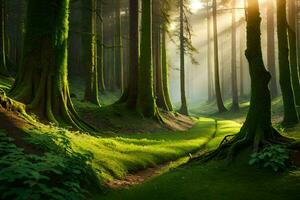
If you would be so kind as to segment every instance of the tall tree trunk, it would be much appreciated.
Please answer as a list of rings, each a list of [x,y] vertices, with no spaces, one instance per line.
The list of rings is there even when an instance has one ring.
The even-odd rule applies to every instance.
[[[100,19],[98,20],[99,22],[99,31],[100,33],[98,37],[97,43],[99,44],[98,47],[98,63],[99,81],[99,88],[102,94],[105,93],[106,88],[105,83],[105,76],[104,57],[104,33],[103,14],[103,0],[100,0],[98,4],[98,15]]]
[[[166,41],[166,30],[167,32],[166,22],[163,22],[162,39],[161,49],[162,51],[162,75],[163,87],[165,98],[165,100],[167,104],[169,112],[173,110],[173,108],[170,96],[169,85],[169,80],[168,67],[169,67],[167,62],[167,58]]]
[[[166,102],[163,86],[162,62],[161,41],[161,28],[162,18],[161,14],[162,4],[159,0],[154,0],[152,1],[153,7],[152,5],[153,11],[153,23],[152,21],[153,27],[153,32],[152,30],[153,36],[153,63],[156,70],[155,71],[155,88],[156,102],[158,107],[164,109],[164,110],[168,110],[168,106]]]
[[[288,0],[288,25],[288,33],[289,45],[290,49],[289,54],[291,70],[291,74],[293,90],[294,92],[295,102],[297,106],[300,106],[300,91],[299,72],[299,68],[297,60],[297,42],[296,31],[297,27],[296,18],[296,4],[295,0]]]
[[[207,60],[208,84],[208,100],[209,102],[213,100],[213,89],[212,80],[213,82],[212,73],[211,50],[212,49],[211,44],[211,9],[209,3],[211,1],[207,0],[207,5],[206,3],[207,9],[206,8],[207,22]]]
[[[179,111],[181,114],[188,115],[188,111],[186,95],[185,80],[185,46],[184,27],[184,5],[183,0],[180,0],[180,6],[179,4],[180,10],[180,39],[179,37],[180,43],[180,78],[181,96],[181,107]]]
[[[6,46],[5,41],[6,41],[5,32],[5,0],[0,0],[1,7],[0,10],[1,29],[0,34],[0,49],[1,53],[0,58],[0,75],[4,76],[8,76],[9,75],[6,63],[6,49],[5,51]]]
[[[284,142],[288,140],[283,137],[272,127],[271,116],[271,94],[268,85],[270,81],[271,77],[270,73],[265,69],[261,48],[261,30],[260,28],[261,20],[258,0],[247,0],[248,5],[246,14],[247,16],[247,45],[246,56],[248,60],[251,79],[251,95],[250,106],[245,123],[243,125],[239,133],[229,140],[224,139],[219,148],[215,151],[208,155],[208,159],[218,156],[224,156],[232,158],[243,149],[253,145],[254,151],[259,151],[259,149],[264,147],[265,144],[273,143],[277,141]]]
[[[124,79],[123,75],[124,75],[123,69],[124,71],[123,60],[123,52],[122,48],[123,48],[121,25],[121,17],[120,0],[115,0],[115,13],[116,19],[115,23],[116,23],[115,47],[116,58],[115,62],[116,66],[117,84],[119,88],[120,88],[123,93],[124,90]]]
[[[274,15],[275,11],[274,6],[274,1],[269,1],[271,0],[267,1],[267,65],[272,77],[270,85],[271,95],[273,98],[278,96],[277,79],[276,73],[275,54],[275,34],[274,25],[275,27],[274,19]]]
[[[280,81],[280,85],[281,87],[284,106],[284,119],[283,124],[293,124],[298,123],[298,117],[295,105],[293,89],[292,89],[290,68],[289,55],[288,37],[287,33],[288,29],[286,17],[286,0],[277,0],[277,21],[278,37],[279,59]]]
[[[96,0],[82,0],[82,17],[81,22],[83,34],[82,37],[82,49],[83,47],[82,56],[82,62],[83,66],[86,70],[86,84],[84,100],[95,104],[99,105],[98,88],[98,78],[97,55],[97,35],[96,22],[97,12],[96,14],[97,9]]]
[[[237,66],[236,61],[237,57],[236,48],[236,37],[237,33],[236,28],[236,5],[236,0],[232,0],[232,39],[231,37],[232,42],[232,46],[231,65],[232,91],[232,105],[231,109],[232,111],[236,111],[239,110],[238,88],[237,79]]]
[[[152,13],[151,9],[152,5],[152,0],[142,0],[142,14],[141,25],[142,25],[141,29],[140,60],[138,88],[138,95],[137,110],[145,117],[156,117],[158,114],[158,110],[156,106],[155,97],[154,99],[153,77],[152,54],[152,30],[151,26],[152,22]]]
[[[26,109],[34,112],[43,119],[48,120],[56,124],[63,125],[71,125],[82,130],[91,129],[91,127],[80,120],[72,104],[70,96],[67,76],[67,54],[68,34],[69,28],[68,24],[69,14],[69,0],[63,0],[43,1],[43,3],[39,0],[28,0],[27,19],[23,62],[20,68],[15,82],[9,95],[27,105]]]
[[[213,0],[213,25],[214,43],[214,63],[215,87],[215,91],[217,103],[218,108],[219,112],[226,112],[227,110],[224,105],[221,92],[220,82],[219,65],[218,38],[217,18],[217,1],[215,0]]]
[[[245,40],[245,36],[243,28],[240,28],[240,97],[244,97],[245,96],[244,87],[244,55],[245,57],[244,48]]]

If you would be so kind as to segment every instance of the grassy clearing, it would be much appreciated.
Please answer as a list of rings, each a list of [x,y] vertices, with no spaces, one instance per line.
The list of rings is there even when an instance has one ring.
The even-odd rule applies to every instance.
[[[94,157],[92,161],[92,165],[102,182],[123,177],[129,172],[143,169],[157,165],[171,160],[175,160],[190,153],[196,151],[204,145],[207,145],[212,147],[217,144],[219,140],[221,140],[223,135],[230,134],[237,132],[240,126],[239,124],[232,121],[222,121],[218,122],[218,132],[220,135],[214,140],[211,139],[215,132],[215,120],[207,118],[201,118],[193,128],[185,132],[167,132],[157,133],[139,134],[125,135],[119,134],[111,137],[103,138],[80,133],[67,132],[67,136],[70,138],[73,148],[81,152],[91,152]],[[36,137],[44,133],[55,134],[58,130],[52,129],[47,126],[43,126],[43,127],[26,130]]]
[[[249,157],[242,153],[238,161],[229,165],[224,161],[215,161],[204,164],[197,163],[176,169],[161,176],[155,178],[143,184],[126,189],[117,191],[111,191],[104,195],[95,197],[95,199],[108,200],[125,200],[129,199],[160,200],[170,199],[175,200],[215,199],[248,200],[270,199],[277,200],[295,200],[300,199],[300,194],[299,190],[300,184],[300,170],[295,170],[282,173],[275,173],[269,170],[252,167],[247,164]]]

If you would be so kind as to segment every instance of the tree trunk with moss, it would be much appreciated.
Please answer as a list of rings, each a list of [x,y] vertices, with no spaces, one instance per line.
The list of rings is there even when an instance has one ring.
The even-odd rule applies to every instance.
[[[35,112],[42,120],[46,120],[58,125],[71,126],[83,130],[91,130],[92,128],[81,120],[78,116],[74,108],[70,97],[68,81],[67,64],[67,54],[68,35],[69,27],[68,23],[69,15],[69,0],[63,0],[43,1],[43,3],[39,0],[28,0],[26,27],[26,31],[24,41],[25,42],[23,56],[23,61],[18,73],[16,80],[10,92],[10,96],[26,105],[27,111]]]
[[[173,108],[170,96],[169,83],[169,79],[168,68],[169,68],[167,60],[166,40],[166,33],[167,29],[166,24],[164,21],[162,25],[163,26],[162,31],[161,45],[162,57],[162,61],[161,59],[162,65],[162,73],[163,89],[166,103],[169,111],[172,111],[173,109]]]
[[[93,103],[99,105],[98,88],[98,79],[97,56],[97,32],[96,27],[97,7],[96,0],[81,0],[82,6],[82,17],[81,22],[83,35],[82,36],[82,64],[86,71],[85,95],[84,98],[85,101]]]
[[[163,78],[162,63],[161,34],[162,14],[161,9],[162,3],[158,0],[154,0],[152,1],[153,7],[152,5],[153,11],[153,17],[152,24],[153,30],[152,28],[153,48],[153,62],[155,70],[155,93],[157,106],[165,110],[168,110],[168,106],[165,97],[163,86]]]
[[[6,39],[5,36],[5,0],[0,0],[0,6],[1,4],[0,13],[1,26],[0,35],[0,48],[1,52],[0,59],[0,75],[4,76],[8,76],[9,75],[6,63],[6,53],[5,49],[6,45],[5,44]]]
[[[154,96],[153,72],[152,59],[152,27],[151,29],[152,21],[152,0],[142,0],[142,7],[141,30],[140,56],[139,78],[138,81],[138,93],[137,110],[145,117],[152,118],[157,116],[158,112]]]
[[[220,83],[219,66],[218,39],[217,17],[217,1],[215,0],[213,0],[213,25],[214,43],[214,66],[215,84],[215,92],[218,109],[219,113],[228,111],[227,110],[224,105],[222,97]]]
[[[98,4],[97,3],[98,9],[98,19],[99,33],[100,33],[97,41],[98,51],[98,63],[99,84],[99,88],[102,94],[104,94],[106,89],[105,82],[105,76],[104,57],[104,32],[103,13],[103,0],[100,0]]]
[[[247,45],[246,56],[248,60],[251,80],[251,95],[250,106],[245,123],[243,125],[239,133],[229,140],[228,139],[229,135],[223,140],[219,148],[207,157],[210,158],[217,156],[232,158],[235,154],[240,152],[243,149],[252,146],[256,152],[265,145],[271,143],[288,141],[283,137],[272,127],[271,116],[271,95],[268,87],[271,77],[270,73],[265,69],[261,48],[261,30],[260,28],[261,20],[258,0],[247,0],[248,5],[247,8]]]
[[[286,0],[277,0],[277,21],[278,37],[279,59],[280,80],[280,84],[282,92],[283,101],[284,107],[284,119],[283,124],[294,124],[298,123],[298,117],[295,105],[294,94],[291,81],[291,75],[289,58],[289,54],[288,35],[287,36],[288,30],[286,14]]]
[[[238,88],[237,77],[237,62],[236,64],[237,55],[236,46],[237,41],[236,18],[236,9],[235,11],[236,4],[236,0],[232,0],[232,40],[232,44],[231,49],[232,47],[231,63],[232,89],[232,105],[231,110],[234,111],[238,111],[239,109]]]
[[[181,114],[188,115],[188,109],[186,96],[185,79],[185,46],[184,27],[184,5],[183,0],[180,0],[179,8],[180,10],[180,39],[179,37],[180,45],[180,74],[181,100],[181,106],[179,111]]]
[[[288,0],[288,31],[289,47],[290,49],[289,54],[291,70],[291,76],[293,89],[295,98],[295,102],[297,106],[300,106],[300,91],[299,72],[299,68],[297,58],[297,47],[296,24],[297,24],[296,19],[296,4],[295,0]]]
[[[121,90],[123,93],[124,89],[124,75],[123,56],[123,49],[122,51],[123,45],[122,35],[121,26],[121,9],[120,0],[115,0],[115,26],[116,30],[115,35],[115,64],[117,85]]]
[[[274,7],[274,1],[268,1],[267,4],[267,65],[272,77],[270,85],[271,95],[274,98],[278,96],[277,79],[276,71],[275,56],[275,42],[274,17],[275,10]]]

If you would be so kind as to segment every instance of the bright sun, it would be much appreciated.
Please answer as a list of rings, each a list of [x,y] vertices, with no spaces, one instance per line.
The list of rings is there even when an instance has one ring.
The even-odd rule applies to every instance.
[[[199,12],[197,11],[201,9],[204,8],[204,6],[202,2],[200,1],[202,0],[190,0],[190,4],[189,6],[191,10],[192,14],[193,13]]]

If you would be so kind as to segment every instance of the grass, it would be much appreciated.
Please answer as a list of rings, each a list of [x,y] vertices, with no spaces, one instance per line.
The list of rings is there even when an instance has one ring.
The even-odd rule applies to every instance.
[[[204,164],[197,163],[176,169],[161,176],[159,176],[143,184],[126,189],[108,192],[104,195],[96,196],[95,199],[108,200],[125,200],[129,199],[160,200],[170,199],[175,200],[193,200],[197,199],[201,200],[220,199],[241,200],[239,199],[250,200],[270,199],[277,200],[295,200],[300,199],[300,194],[299,190],[300,184],[300,170],[296,170],[279,173],[275,173],[270,170],[252,167],[247,164],[248,159],[247,154],[243,154],[237,160],[239,161],[229,165],[224,161],[214,161]]]
[[[215,132],[215,120],[207,118],[201,118],[193,128],[185,132],[168,132],[141,134],[123,135],[125,134],[117,134],[113,136],[103,138],[80,133],[67,132],[67,135],[70,139],[74,148],[78,151],[83,152],[90,151],[94,156],[92,164],[102,182],[108,181],[116,178],[118,179],[124,177],[127,173],[161,164],[171,160],[175,160],[199,149],[204,145],[212,146],[216,145],[223,135],[234,133],[238,131],[240,127],[240,125],[232,121],[222,121],[218,122],[218,136],[213,140],[211,140]],[[27,130],[32,135],[36,135],[46,133],[55,134],[55,129],[52,129],[47,126],[43,126],[43,127]]]

